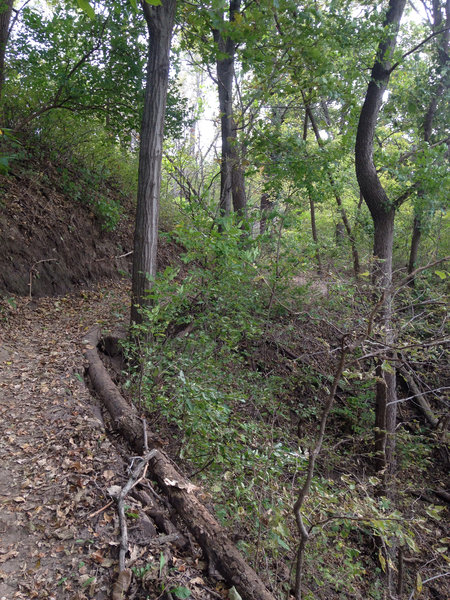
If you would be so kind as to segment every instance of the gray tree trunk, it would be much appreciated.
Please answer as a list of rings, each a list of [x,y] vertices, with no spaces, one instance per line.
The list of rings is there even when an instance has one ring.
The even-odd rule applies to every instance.
[[[355,159],[356,173],[361,192],[371,214],[374,225],[374,283],[382,295],[381,317],[384,334],[384,341],[388,348],[392,345],[393,338],[392,325],[392,261],[395,208],[385,192],[377,173],[373,158],[373,142],[376,125],[384,93],[389,82],[391,65],[390,60],[396,44],[397,35],[406,0],[390,0],[384,23],[383,39],[379,44],[376,58],[360,115],[357,132],[355,150]],[[376,394],[376,415],[375,430],[376,464],[377,469],[387,471],[393,469],[395,449],[395,427],[397,410],[396,397],[396,384],[395,367],[391,364],[390,370],[385,370],[378,364],[378,380]]]
[[[244,175],[237,146],[236,126],[233,120],[233,107],[232,102],[234,70],[236,43],[231,37],[224,37],[219,30],[213,29],[213,36],[219,52],[219,56],[216,61],[219,104],[221,119],[221,141],[222,145],[221,168],[220,216],[227,216],[233,207],[235,211],[244,217],[246,206],[246,200]],[[241,0],[230,0],[229,9],[229,21],[233,22],[240,9]]]
[[[141,141],[139,158],[138,189],[134,242],[132,290],[131,323],[142,323],[141,308],[149,307],[148,291],[156,274],[159,210],[164,123],[169,76],[169,65],[171,42],[175,16],[176,0],[164,0],[161,6],[152,6],[144,2],[143,9],[149,32],[149,52],[143,120],[141,130]]]
[[[5,69],[5,58],[6,50],[9,34],[9,26],[11,18],[13,4],[13,0],[0,0],[0,100],[2,96],[3,86],[5,75],[4,71]]]

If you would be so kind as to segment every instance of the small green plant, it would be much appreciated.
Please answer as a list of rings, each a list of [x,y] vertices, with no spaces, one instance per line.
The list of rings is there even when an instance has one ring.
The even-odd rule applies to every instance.
[[[0,128],[0,174],[6,175],[9,171],[11,162],[23,157],[23,145],[11,129],[4,128]]]
[[[188,598],[191,596],[191,591],[187,588],[183,586],[179,586],[169,590],[169,593],[173,594],[175,597],[181,600]]]
[[[132,567],[132,571],[137,579],[143,579],[146,574],[147,573],[151,570],[152,566],[152,565],[147,563],[145,566],[139,567]]]

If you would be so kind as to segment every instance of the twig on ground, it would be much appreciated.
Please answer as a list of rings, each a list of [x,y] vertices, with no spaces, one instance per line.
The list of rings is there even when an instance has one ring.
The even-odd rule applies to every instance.
[[[112,499],[111,501],[96,511],[87,516],[89,517],[87,518],[92,518],[95,516],[96,516],[111,506],[114,502]]]
[[[126,553],[128,552],[128,533],[126,521],[124,502],[125,498],[132,488],[136,486],[142,479],[145,475],[141,474],[146,470],[149,460],[156,454],[157,450],[153,449],[140,459],[133,468],[129,479],[118,495],[115,498],[117,505],[121,535],[121,538],[119,554],[119,572],[124,571],[126,567],[125,562]]]
[[[144,441],[144,451],[147,452],[148,452],[148,436],[147,432],[146,419],[144,418],[142,418],[143,431]]]

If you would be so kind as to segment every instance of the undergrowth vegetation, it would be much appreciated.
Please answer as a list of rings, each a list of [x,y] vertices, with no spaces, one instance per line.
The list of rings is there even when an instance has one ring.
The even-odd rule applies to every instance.
[[[442,578],[449,576],[444,504],[449,501],[445,478],[450,462],[448,447],[448,316],[448,194],[448,35],[450,19],[448,1],[421,2],[424,11],[402,0],[386,2],[250,2],[178,3],[158,0],[125,3],[77,1],[85,15],[68,3],[43,9],[26,2],[13,19],[0,108],[0,174],[35,183],[35,189],[53,187],[100,226],[96,233],[117,231],[131,201],[138,200],[134,250],[96,259],[112,261],[133,254],[131,325],[125,351],[124,388],[191,479],[198,483],[203,498],[277,598],[306,600],[442,597]],[[58,261],[55,241],[55,256],[33,259],[23,267],[31,295],[38,264],[50,270]],[[156,28],[172,23],[161,39],[171,39],[173,19],[178,29],[170,50],[166,43],[158,70],[151,65],[158,50]],[[159,234],[179,257],[160,272],[156,252]],[[174,19],[155,17],[170,6]],[[136,566],[134,576],[143,579],[146,567]],[[0,316],[7,314],[9,299],[4,299]],[[207,106],[218,95],[220,108]],[[71,233],[72,221],[62,224]]]
[[[171,266],[157,277],[150,292],[151,303],[126,346],[130,367],[125,385],[147,414],[152,429],[169,438],[170,448],[192,478],[201,483],[220,521],[230,529],[239,547],[278,594],[288,594],[293,576],[290,569],[299,541],[292,510],[299,486],[306,473],[310,453],[338,359],[341,336],[365,330],[375,303],[368,276],[356,283],[338,271],[323,290],[312,277],[300,283],[296,278],[302,255],[294,253],[289,235],[277,241],[275,225],[263,236],[248,238],[234,221],[225,219],[223,232],[207,229],[203,220],[184,219],[168,237],[183,247],[179,267]],[[429,476],[432,455],[445,442],[429,432],[413,410],[402,407],[403,424],[398,433],[398,467],[395,503],[383,493],[382,475],[373,473],[373,431],[376,376],[374,358],[383,352],[377,326],[348,357],[329,419],[329,428],[315,472],[311,491],[304,508],[311,538],[306,560],[308,598],[384,598],[383,574],[399,566],[386,564],[383,548],[394,547],[414,555],[427,550],[440,565],[445,541],[438,503],[429,507],[428,515],[414,504],[413,495],[421,478]],[[442,347],[436,342],[436,325],[442,317],[440,277],[432,273],[413,290],[404,286],[398,288],[398,345],[404,347],[409,361],[421,362],[427,341],[431,342],[425,376],[430,386],[438,386]],[[424,317],[415,307],[425,292],[437,305]],[[267,260],[278,246],[277,261]]]

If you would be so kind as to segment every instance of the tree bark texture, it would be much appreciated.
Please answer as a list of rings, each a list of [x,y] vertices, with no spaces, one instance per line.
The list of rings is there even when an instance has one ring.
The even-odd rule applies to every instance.
[[[5,75],[5,60],[6,48],[9,36],[9,26],[11,18],[13,4],[13,0],[0,0],[0,100],[2,96],[3,86]]]
[[[357,179],[362,194],[371,214],[374,225],[374,283],[384,296],[381,314],[384,342],[389,349],[393,341],[392,320],[392,261],[395,207],[388,197],[378,176],[373,157],[373,143],[376,125],[384,94],[389,83],[392,55],[396,45],[397,35],[406,0],[390,0],[384,22],[384,33],[379,45],[358,124],[355,148],[355,162]],[[397,413],[395,368],[392,363],[385,370],[380,363],[377,367],[378,380],[376,393],[375,442],[376,454],[376,468],[381,471],[393,469],[394,464],[396,415]]]
[[[315,207],[315,203],[310,191],[309,193],[310,215],[312,236],[315,246],[315,253],[317,265],[317,269],[319,276],[322,272],[322,266],[321,262],[319,246],[317,228],[316,224]]]
[[[232,176],[232,200],[234,212],[241,217],[246,217],[246,208],[247,202],[246,195],[244,170],[242,166],[242,159],[237,142],[237,138],[236,125],[233,120],[233,142],[231,151],[232,169],[231,178]]]
[[[229,215],[233,205],[234,211],[243,215],[245,211],[246,201],[243,171],[237,145],[236,127],[233,118],[233,107],[232,103],[234,70],[236,43],[230,36],[224,37],[219,30],[213,29],[213,35],[219,55],[216,61],[219,103],[221,118],[221,178],[220,211],[221,216]],[[229,21],[233,22],[240,10],[241,0],[230,0],[229,9]]]
[[[273,207],[273,202],[270,196],[266,191],[260,196],[260,234],[262,235],[265,233],[267,224],[267,218],[270,211]]]
[[[421,217],[418,212],[415,212],[413,226],[408,267],[408,274],[410,274],[414,271],[416,267],[421,236],[422,232],[421,221]],[[411,277],[408,283],[409,287],[414,287],[415,279],[414,277]]]
[[[234,43],[230,38],[224,39],[218,30],[214,30],[214,38],[221,56],[216,63],[218,85],[219,107],[221,119],[221,181],[219,206],[221,216],[226,216],[230,214],[232,205],[232,163],[231,140],[233,136],[232,127],[232,91],[234,71],[233,65],[234,59]]]
[[[156,266],[162,157],[164,124],[169,76],[169,61],[176,6],[176,0],[163,0],[161,6],[152,6],[144,2],[143,9],[149,32],[149,52],[143,120],[141,130],[141,142],[139,158],[138,189],[134,242],[132,290],[131,323],[142,323],[141,308],[149,305],[147,292],[156,273]]]
[[[229,539],[224,530],[197,497],[198,488],[187,480],[174,466],[166,454],[157,447],[157,437],[149,431],[148,440],[148,450],[157,449],[154,455],[148,462],[152,478],[156,480],[203,550],[208,559],[221,574],[230,586],[234,586],[244,600],[275,600],[274,596],[269,592],[256,573],[246,562],[235,546]],[[144,445],[143,424],[134,406],[127,403],[110,378],[97,352],[97,347],[101,332],[96,328],[88,333],[83,341],[85,356],[88,362],[88,371],[95,390],[112,416],[113,425],[127,440],[136,452],[142,454],[145,450]]]

